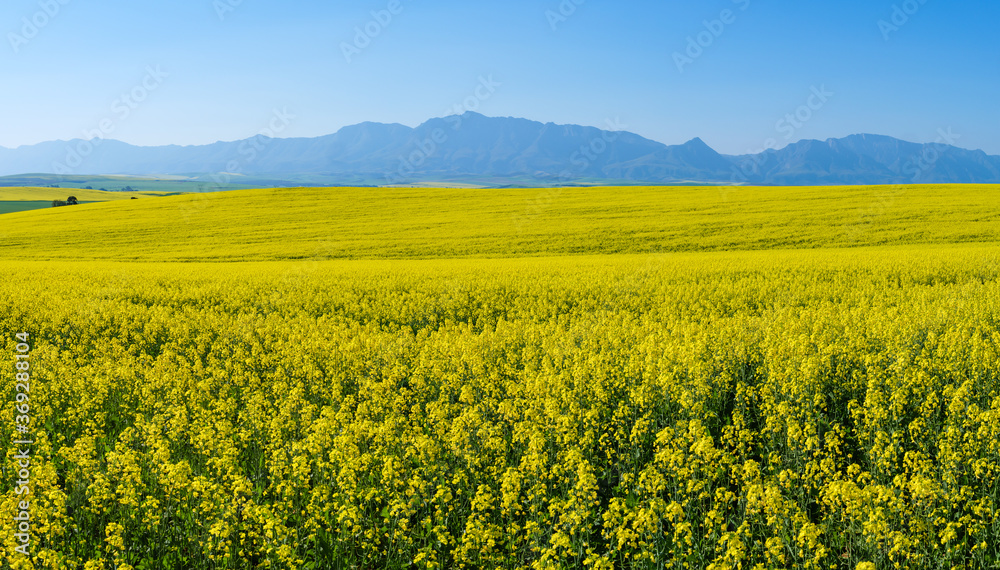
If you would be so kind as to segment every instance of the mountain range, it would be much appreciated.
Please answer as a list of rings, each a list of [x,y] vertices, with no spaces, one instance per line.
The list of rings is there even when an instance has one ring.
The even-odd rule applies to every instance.
[[[947,132],[936,143],[918,144],[880,135],[860,134],[838,139],[798,141],[780,149],[739,156],[722,155],[697,138],[680,145],[666,145],[626,131],[495,117],[471,113],[432,119],[414,128],[398,124],[367,122],[345,127],[333,134],[314,138],[272,138],[262,135],[243,140],[196,146],[136,146],[109,139],[53,141],[10,149],[0,147],[0,176],[28,173],[206,176],[230,182],[241,177],[265,178],[277,184],[370,185],[453,183],[489,186],[608,184],[685,184],[832,185],[928,183],[1000,183],[1000,157],[947,144]]]

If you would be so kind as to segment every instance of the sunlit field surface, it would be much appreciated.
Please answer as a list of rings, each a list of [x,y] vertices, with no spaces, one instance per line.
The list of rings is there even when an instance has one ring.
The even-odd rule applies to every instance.
[[[0,187],[0,201],[41,201],[64,200],[69,196],[76,196],[80,202],[92,202],[128,200],[134,197],[138,198],[155,196],[164,194],[155,192],[114,192],[88,189],[72,188],[34,187]]]
[[[32,560],[16,556],[13,515],[0,517],[5,563],[16,568],[688,568],[997,568],[1000,555],[1000,188],[983,186],[860,188],[614,188],[546,190],[308,189],[147,198],[0,215],[0,340],[4,381],[0,423],[7,432],[0,513],[17,513],[15,402],[16,333],[31,334]]]
[[[467,258],[742,250],[1000,242],[1000,186],[925,186],[765,188],[646,187],[529,189],[323,188],[252,190],[126,200],[5,215],[0,221],[1,255],[30,259],[89,259],[161,261],[249,261],[318,258]]]

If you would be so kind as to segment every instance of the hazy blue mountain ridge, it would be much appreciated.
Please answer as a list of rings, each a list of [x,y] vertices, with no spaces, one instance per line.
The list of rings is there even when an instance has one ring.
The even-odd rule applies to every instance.
[[[609,182],[664,184],[690,182],[783,185],[941,183],[1000,183],[1000,157],[941,143],[918,144],[878,135],[862,134],[824,141],[805,140],[754,155],[728,156],[718,153],[698,138],[679,145],[666,145],[629,132],[574,125],[559,125],[516,118],[493,118],[470,112],[460,115],[432,119],[414,128],[402,125],[367,122],[345,127],[333,134],[314,138],[270,138],[262,136],[205,145],[140,147],[113,140],[52,141],[13,149],[0,148],[0,175],[31,173],[155,175],[197,175],[227,173],[293,181],[315,176],[331,182],[387,184],[458,180],[495,185],[504,180],[550,184]]]

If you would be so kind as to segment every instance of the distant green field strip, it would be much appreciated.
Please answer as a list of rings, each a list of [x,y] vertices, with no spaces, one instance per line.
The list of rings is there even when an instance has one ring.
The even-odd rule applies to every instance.
[[[970,185],[925,185],[866,187],[613,187],[546,189],[317,188],[251,190],[119,201],[8,214],[0,225],[0,255],[24,259],[86,259],[162,261],[260,261],[294,259],[413,259],[652,253],[692,251],[727,251],[1000,242],[1000,186]]]
[[[0,214],[4,214],[52,207],[51,201],[0,201]]]

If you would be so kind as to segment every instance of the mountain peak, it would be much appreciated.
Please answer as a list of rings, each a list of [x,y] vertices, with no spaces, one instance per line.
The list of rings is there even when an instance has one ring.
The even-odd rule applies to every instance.
[[[681,146],[688,149],[697,151],[702,152],[707,150],[712,152],[712,154],[716,152],[699,137],[695,137],[682,145]]]

